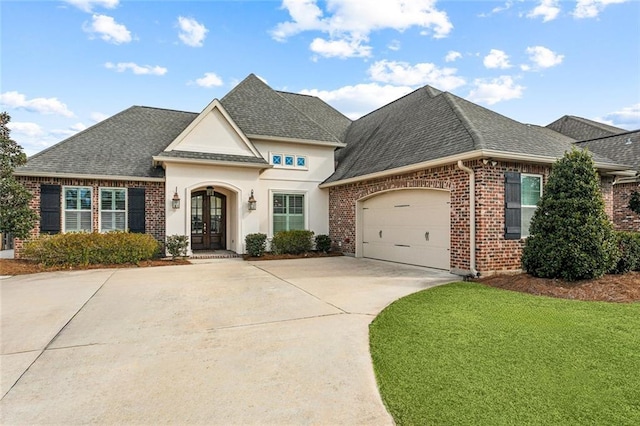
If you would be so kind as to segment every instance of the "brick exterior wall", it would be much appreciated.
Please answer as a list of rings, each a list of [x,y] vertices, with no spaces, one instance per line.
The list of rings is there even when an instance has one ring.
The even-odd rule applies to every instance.
[[[160,242],[164,242],[165,236],[165,182],[159,182],[107,180],[39,177],[30,177],[18,176],[17,180],[23,184],[33,195],[30,206],[39,216],[40,208],[40,189],[42,184],[48,184],[66,186],[92,187],[92,224],[93,230],[98,230],[99,224],[99,187],[121,188],[145,187],[145,222],[146,233],[150,234]],[[14,239],[15,258],[19,258],[23,244],[22,240]],[[40,233],[39,221],[31,232],[31,237],[37,237]],[[64,200],[62,200],[60,208],[64,208]]]
[[[449,189],[451,196],[451,237],[450,266],[452,271],[470,271],[470,240],[469,175],[458,168],[455,164],[410,173],[343,185],[330,188],[329,218],[330,236],[334,242],[346,254],[356,254],[356,201],[389,190],[405,188],[426,188]],[[464,163],[474,171],[476,182],[475,195],[476,221],[476,269],[483,275],[489,275],[500,272],[515,271],[522,269],[520,261],[524,240],[504,240],[505,183],[503,174],[507,171],[517,171],[523,173],[542,175],[545,184],[551,171],[550,166],[507,162],[499,162],[494,166],[478,160]],[[613,216],[613,202],[612,179],[604,178],[602,186],[603,193],[609,216]]]
[[[633,231],[640,232],[640,216],[632,211],[628,207],[629,201],[631,196],[634,191],[640,191],[640,182],[630,182],[632,183],[617,184],[613,186],[613,212],[614,224],[617,230]]]

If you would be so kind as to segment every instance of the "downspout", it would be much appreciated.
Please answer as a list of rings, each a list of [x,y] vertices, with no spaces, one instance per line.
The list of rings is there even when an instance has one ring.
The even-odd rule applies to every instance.
[[[470,271],[472,276],[476,277],[479,275],[476,269],[476,232],[475,217],[476,213],[475,204],[475,173],[471,168],[464,166],[462,160],[458,160],[458,167],[469,174],[469,196],[470,218]]]

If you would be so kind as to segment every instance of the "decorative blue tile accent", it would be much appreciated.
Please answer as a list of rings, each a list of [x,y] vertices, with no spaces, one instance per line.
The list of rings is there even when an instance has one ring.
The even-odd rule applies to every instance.
[[[296,165],[299,167],[306,167],[306,157],[304,157],[298,156]]]
[[[281,165],[282,163],[282,156],[280,155],[274,155],[276,154],[272,155],[272,163],[275,165]]]
[[[285,158],[285,165],[288,166],[293,166],[294,164],[294,157],[292,156],[286,155]]]

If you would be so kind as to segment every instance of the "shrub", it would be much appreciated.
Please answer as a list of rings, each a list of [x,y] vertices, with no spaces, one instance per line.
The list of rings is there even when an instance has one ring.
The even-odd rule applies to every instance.
[[[182,257],[186,256],[188,245],[188,236],[184,235],[172,235],[166,237],[166,243],[165,247],[167,252],[171,255],[173,261],[178,257]]]
[[[608,272],[615,274],[623,274],[633,270],[640,270],[640,233],[623,231],[615,232],[617,245],[619,252],[619,256],[617,261],[613,268]]]
[[[252,234],[248,234],[245,238],[245,243],[247,252],[250,256],[255,257],[259,257],[263,255],[266,249],[266,243],[267,235],[260,233],[254,233]]]
[[[545,190],[532,219],[529,236],[526,241],[522,256],[523,269],[534,276],[546,278],[559,278],[570,281],[600,277],[612,268],[617,256],[613,226],[606,215],[603,197],[600,190],[599,181],[591,155],[586,151],[580,151],[574,148],[554,164]]]
[[[271,246],[272,251],[277,254],[298,254],[311,251],[313,246],[313,239],[314,232],[306,230],[291,230],[289,231],[285,231],[277,232],[272,239]]]
[[[320,234],[315,237],[315,246],[317,251],[326,253],[330,251],[331,249],[331,239],[328,235]]]
[[[157,254],[160,244],[150,235],[117,231],[106,233],[71,233],[52,235],[43,235],[27,242],[24,247],[23,256],[48,266],[55,265],[121,264],[128,263],[135,263],[152,258]]]

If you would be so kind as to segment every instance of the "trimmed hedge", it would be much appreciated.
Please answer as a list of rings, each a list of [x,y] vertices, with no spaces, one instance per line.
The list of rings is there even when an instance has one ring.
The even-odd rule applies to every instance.
[[[315,244],[316,250],[320,252],[327,253],[331,250],[331,246],[332,242],[330,237],[329,236],[324,234],[320,234],[315,237]]]
[[[176,235],[166,236],[166,242],[165,247],[167,252],[171,255],[173,261],[178,257],[186,257],[187,251],[189,244],[189,237],[185,235]]]
[[[311,251],[313,247],[313,238],[314,232],[306,230],[292,230],[288,231],[281,231],[276,233],[272,239],[271,244],[271,249],[274,254],[299,254]]]
[[[259,257],[263,255],[266,249],[266,243],[267,235],[262,233],[254,233],[248,234],[245,238],[245,243],[247,252],[249,256],[254,257]]]
[[[616,274],[623,274],[632,271],[640,271],[640,233],[636,232],[620,231],[616,231],[615,234],[617,245],[619,252],[619,257],[616,263],[609,273]]]
[[[43,235],[24,244],[23,257],[48,266],[59,265],[116,264],[135,263],[153,258],[159,252],[159,243],[149,234],[132,233],[116,231],[107,233],[70,233],[51,235]]]

